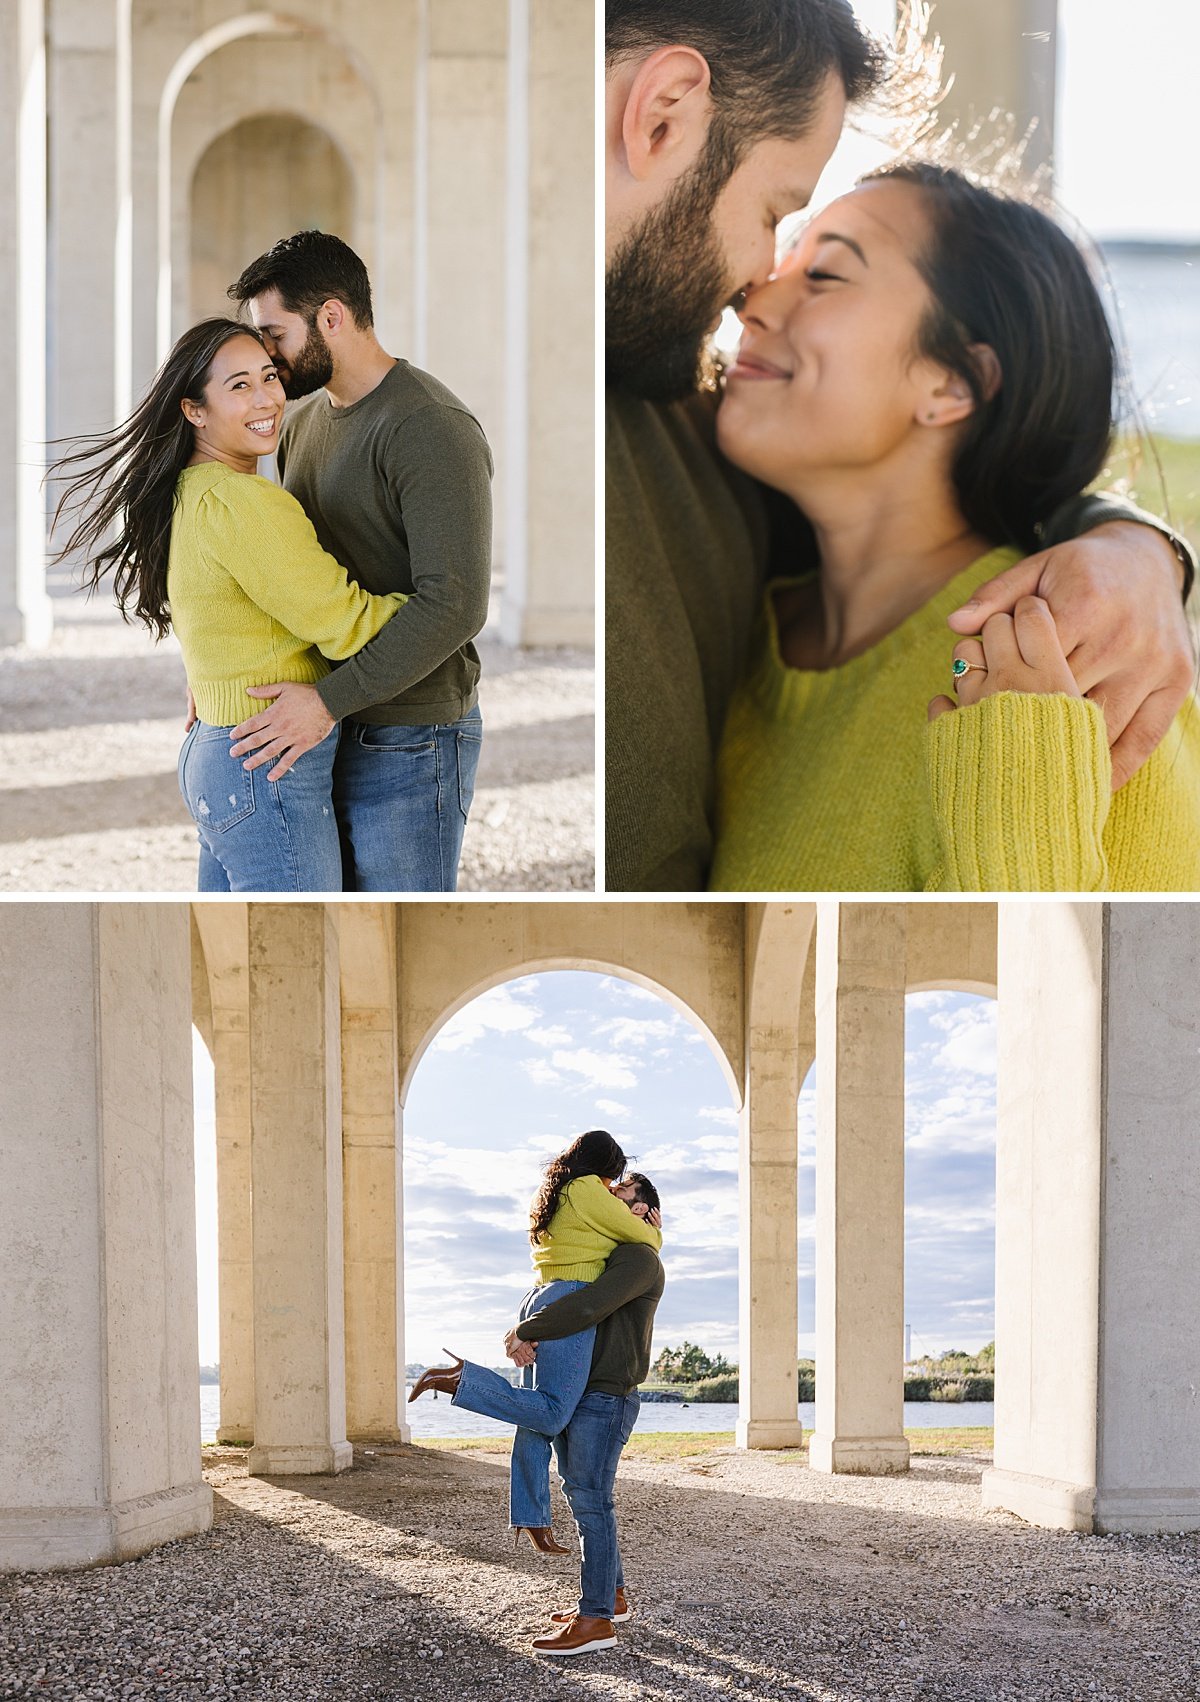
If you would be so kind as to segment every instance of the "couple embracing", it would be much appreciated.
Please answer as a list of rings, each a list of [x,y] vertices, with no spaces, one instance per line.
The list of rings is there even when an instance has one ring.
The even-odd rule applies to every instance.
[[[580,1536],[581,1570],[578,1606],[554,1615],[554,1628],[531,1644],[538,1654],[572,1656],[614,1647],[615,1625],[631,1618],[616,1528],[613,1490],[619,1458],[638,1418],[640,1385],[649,1373],[654,1315],[666,1281],[658,1254],[662,1241],[658,1193],[646,1176],[628,1172],[626,1155],[608,1132],[589,1130],[551,1162],[530,1210],[530,1236],[537,1284],[526,1296],[504,1346],[510,1358],[523,1369],[524,1387],[515,1388],[501,1375],[467,1360],[423,1372],[409,1396],[410,1402],[431,1389],[451,1394],[453,1404],[516,1426],[510,1469],[510,1523],[518,1542],[523,1531],[544,1555],[569,1552],[555,1540],[551,1525],[549,1477],[551,1451]]]
[[[479,659],[473,640],[486,620],[491,564],[491,455],[480,425],[440,381],[386,352],[376,337],[369,275],[359,257],[336,236],[305,230],[278,243],[249,265],[227,292],[251,317],[206,319],[181,335],[129,421],[62,458],[52,473],[67,482],[58,508],[75,522],[62,554],[84,553],[92,588],[110,573],[122,615],[138,617],[159,638],[173,628],[183,652],[191,709],[178,767],[182,794],[198,830],[200,891],[453,891],[480,750]],[[256,475],[259,461],[274,454],[282,487]]]

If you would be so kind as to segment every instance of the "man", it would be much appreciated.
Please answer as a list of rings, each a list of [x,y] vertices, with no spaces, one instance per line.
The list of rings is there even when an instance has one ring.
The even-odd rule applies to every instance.
[[[284,487],[301,502],[322,544],[368,592],[407,592],[409,601],[377,638],[315,686],[290,683],[251,689],[271,705],[233,729],[232,754],[251,769],[273,761],[268,778],[279,783],[296,760],[344,722],[334,775],[334,802],[342,837],[346,888],[359,891],[453,891],[480,751],[479,656],[472,641],[486,621],[491,567],[491,455],[482,429],[467,408],[440,381],[384,351],[375,335],[369,278],[361,259],[338,237],[306,230],[280,242],[250,264],[227,293],[248,306],[290,400],[305,399],[285,418],[276,459]]]
[[[613,890],[703,890],[711,858],[714,754],[743,665],[773,539],[796,570],[796,510],[785,539],[778,503],[716,458],[709,408],[694,406],[704,345],[725,304],[771,274],[778,221],[807,204],[838,139],[847,106],[879,90],[888,72],[883,52],[865,36],[844,0],[606,0],[606,342],[606,886]],[[1117,785],[1131,776],[1162,738],[1192,684],[1192,658],[1182,605],[1195,565],[1186,547],[1150,516],[1108,497],[1068,504],[1046,531],[1050,548],[989,583],[953,622],[964,636],[1035,591],[1050,605],[1077,682],[1105,708]]]
[[[532,1363],[538,1341],[556,1339],[596,1326],[596,1336],[589,1379],[584,1394],[554,1445],[557,1469],[579,1533],[581,1548],[580,1596],[576,1609],[553,1615],[557,1628],[530,1645],[539,1654],[572,1656],[615,1646],[615,1624],[628,1620],[633,1614],[625,1591],[612,1492],[620,1456],[636,1421],[640,1403],[637,1389],[649,1373],[654,1315],[666,1281],[658,1253],[645,1245],[621,1244],[614,1249],[599,1279],[553,1303],[511,1329],[504,1345],[517,1365]],[[659,1194],[647,1177],[634,1173],[612,1191],[639,1217],[659,1212]]]

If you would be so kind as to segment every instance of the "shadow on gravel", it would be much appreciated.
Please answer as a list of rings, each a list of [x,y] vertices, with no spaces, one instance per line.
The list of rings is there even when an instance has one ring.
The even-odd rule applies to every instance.
[[[168,826],[190,826],[190,819],[180,793],[174,770],[165,774],[21,789],[3,793],[3,818],[0,822],[0,843],[20,843],[36,839],[58,839],[74,833],[93,833],[113,829],[130,830]]]
[[[85,671],[76,657],[35,655],[5,660],[0,670],[0,726],[19,724],[21,734],[34,734],[80,727],[143,721],[177,722],[182,740],[186,706],[186,680],[180,656],[173,653],[140,657],[88,658]],[[80,682],[86,672],[86,692]]]

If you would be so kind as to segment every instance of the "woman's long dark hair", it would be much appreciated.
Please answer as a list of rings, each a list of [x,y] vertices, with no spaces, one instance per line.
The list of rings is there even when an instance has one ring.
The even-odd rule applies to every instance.
[[[235,336],[261,337],[251,325],[227,318],[211,318],[192,327],[179,338],[137,409],[117,431],[84,439],[86,446],[61,458],[51,467],[48,478],[67,481],[54,513],[56,527],[62,517],[80,515],[56,560],[85,551],[89,562],[83,581],[93,591],[108,572],[113,574],[116,599],[124,619],[130,620],[130,611],[161,639],[170,630],[167,578],[170,536],[178,477],[194,451],[194,429],[181,409],[183,399],[203,404],[214,358],[221,347]]]
[[[548,1165],[542,1184],[531,1208],[530,1221],[530,1241],[535,1245],[543,1238],[556,1211],[561,1193],[570,1181],[578,1177],[596,1175],[613,1182],[623,1176],[627,1163],[626,1155],[612,1136],[607,1131],[588,1131],[578,1137]]]
[[[1063,502],[1082,493],[1102,472],[1112,441],[1117,354],[1101,297],[1081,251],[1056,221],[1031,203],[978,184],[954,169],[931,163],[903,161],[872,174],[867,180],[901,180],[921,188],[933,227],[933,241],[916,262],[934,299],[919,332],[920,353],[965,380],[976,404],[951,469],[959,505],[973,529],[996,545],[1011,544],[1030,554],[1040,548],[1040,528]],[[987,344],[996,354],[1002,377],[999,389],[990,396],[970,345]]]

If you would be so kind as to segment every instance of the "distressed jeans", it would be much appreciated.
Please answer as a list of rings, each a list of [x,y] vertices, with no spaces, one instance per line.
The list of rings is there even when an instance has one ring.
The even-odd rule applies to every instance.
[[[338,729],[301,757],[278,783],[267,780],[268,765],[247,773],[240,759],[230,756],[230,728],[213,726],[197,721],[184,738],[177,769],[181,792],[197,828],[200,850],[198,890],[202,892],[294,892],[341,891],[342,883],[341,853],[332,795],[334,757],[338,746]]]
[[[554,1441],[555,1463],[581,1539],[580,1616],[611,1618],[615,1608],[615,1592],[624,1582],[616,1525],[613,1492],[619,1458],[634,1427],[641,1404],[637,1392],[624,1396],[591,1391],[582,1396],[565,1430]]]
[[[463,1366],[453,1404],[517,1426],[510,1467],[510,1524],[514,1527],[543,1527],[551,1525],[549,1475],[551,1439],[564,1429],[583,1393],[591,1368],[595,1331],[593,1327],[568,1337],[537,1343],[537,1361],[523,1373],[527,1385],[515,1390],[503,1376],[468,1361]],[[577,1281],[555,1281],[532,1289],[521,1306],[522,1321],[558,1298],[587,1285]]]
[[[459,861],[481,748],[482,720],[477,706],[457,722],[423,725],[377,725],[346,720],[334,772],[334,800],[342,839],[345,890],[387,892],[456,891]]]

